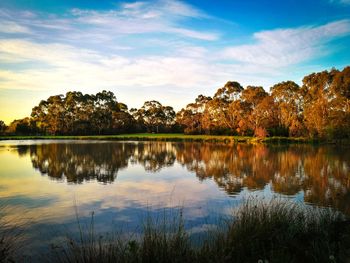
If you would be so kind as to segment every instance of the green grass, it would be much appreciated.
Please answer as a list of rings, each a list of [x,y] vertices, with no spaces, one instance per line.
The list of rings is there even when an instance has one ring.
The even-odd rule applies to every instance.
[[[138,134],[132,134],[110,135],[99,135],[77,136],[0,136],[0,140],[24,140],[47,139],[62,139],[85,140],[111,140],[134,141],[181,141],[204,142],[212,142],[235,143],[300,143],[304,143],[317,142],[306,138],[277,137],[269,137],[262,139],[254,137],[244,136],[230,136],[208,135],[196,135],[174,134],[161,134],[143,133]]]
[[[350,145],[350,139],[339,139],[325,140],[302,137],[285,137],[277,136],[261,138],[246,136],[237,136],[215,135],[188,135],[177,133],[170,134],[170,133],[159,134],[151,133],[139,133],[135,134],[102,135],[85,135],[87,136],[73,135],[68,136],[64,135],[51,136],[49,135],[40,135],[34,136],[30,135],[22,136],[0,136],[0,140],[45,140],[49,139],[62,140],[103,140],[126,141],[154,141],[187,142],[203,142],[226,143],[242,143],[261,144],[259,143],[268,144],[329,144]]]
[[[177,213],[156,220],[148,218],[143,226],[143,234],[138,238],[122,238],[118,235],[108,239],[94,232],[93,221],[84,228],[79,223],[80,237],[76,239],[70,238],[58,246],[54,246],[48,258],[50,262],[129,262],[133,263],[156,262],[176,263],[185,262],[270,262],[347,262],[350,257],[350,228],[348,223],[342,215],[329,209],[312,208],[289,201],[273,200],[267,202],[252,199],[246,201],[228,217],[222,219],[222,224],[214,230],[208,231],[205,239],[199,244],[195,244],[190,240],[190,235],[185,229],[181,209]]]

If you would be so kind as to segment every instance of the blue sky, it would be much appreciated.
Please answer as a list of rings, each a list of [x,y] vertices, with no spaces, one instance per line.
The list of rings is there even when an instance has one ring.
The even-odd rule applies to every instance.
[[[199,94],[211,95],[228,80],[235,80],[244,85],[262,85],[267,90],[275,83],[285,80],[293,80],[300,83],[304,75],[333,67],[341,69],[350,63],[350,0],[339,0],[299,1],[295,0],[275,1],[174,1],[168,0],[146,1],[92,1],[6,0],[1,0],[0,8],[0,118],[8,123],[15,118],[21,118],[29,115],[32,107],[50,95],[63,94],[70,90],[78,90],[87,93],[94,93],[104,89],[112,90],[120,101],[127,103],[129,107],[139,107],[147,100],[155,99],[178,110],[193,100]]]

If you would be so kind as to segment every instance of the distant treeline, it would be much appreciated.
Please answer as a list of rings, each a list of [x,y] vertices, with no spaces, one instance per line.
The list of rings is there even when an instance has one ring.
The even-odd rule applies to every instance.
[[[350,65],[341,71],[334,69],[311,74],[303,78],[302,87],[292,81],[281,82],[271,87],[269,94],[260,86],[248,86],[244,89],[238,82],[229,81],[211,97],[200,95],[191,103],[176,113],[171,106],[164,106],[158,101],[146,101],[140,109],[133,108],[129,110],[126,104],[118,102],[113,92],[105,91],[90,95],[79,92],[68,92],[65,96],[61,95],[52,96],[42,101],[32,109],[31,117],[13,121],[8,127],[0,120],[0,132],[4,134],[31,135],[77,135],[131,133],[142,132],[183,132],[187,134],[207,134],[248,135],[261,137],[270,136],[287,136],[296,137],[303,136],[323,138],[350,138]]]

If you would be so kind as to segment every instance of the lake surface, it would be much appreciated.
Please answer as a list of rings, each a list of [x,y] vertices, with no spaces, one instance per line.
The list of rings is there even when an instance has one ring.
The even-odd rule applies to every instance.
[[[77,231],[76,213],[82,221],[89,220],[93,211],[96,231],[101,233],[119,229],[129,233],[136,233],[140,231],[140,225],[147,216],[156,216],[174,208],[183,207],[183,214],[187,229],[195,236],[218,222],[218,218],[228,214],[248,196],[254,195],[260,198],[278,196],[317,206],[329,206],[350,216],[350,148],[345,147],[301,145],[279,146],[251,145],[244,144],[232,145],[203,143],[80,141],[62,141],[47,140],[43,141],[0,141],[0,221],[22,227],[29,243],[25,250],[28,255],[38,253],[63,236]]]

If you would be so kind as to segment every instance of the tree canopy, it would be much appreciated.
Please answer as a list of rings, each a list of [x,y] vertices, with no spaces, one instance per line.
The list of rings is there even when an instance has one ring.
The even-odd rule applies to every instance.
[[[107,134],[141,132],[183,132],[189,134],[215,134],[269,136],[305,136],[323,138],[350,138],[350,65],[341,71],[336,69],[311,74],[304,77],[301,86],[292,81],[285,81],[273,85],[268,93],[262,86],[248,86],[244,88],[238,81],[229,81],[212,96],[199,95],[194,101],[176,113],[171,106],[165,106],[155,100],[146,101],[139,109],[133,108],[129,110],[126,104],[119,102],[113,92],[104,90],[95,94],[84,94],[80,92],[68,92],[64,95],[55,95],[43,100],[32,109],[31,117],[13,121],[8,127],[0,120],[0,133],[15,134],[48,134],[52,135],[65,134]]]

